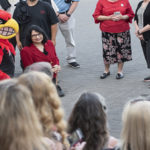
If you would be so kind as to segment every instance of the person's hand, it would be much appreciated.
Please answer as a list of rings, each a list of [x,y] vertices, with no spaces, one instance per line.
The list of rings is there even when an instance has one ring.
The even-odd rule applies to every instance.
[[[57,73],[58,73],[61,69],[60,65],[54,65],[52,68],[52,72]]]
[[[71,150],[83,150],[84,146],[85,148],[86,142],[82,142],[81,144],[80,142],[78,143],[73,147],[71,147]]]
[[[138,27],[135,31],[135,35],[138,37],[139,34],[138,33],[139,28]]]
[[[114,15],[112,16],[112,20],[115,21],[123,20],[124,19],[123,15],[119,14],[118,15]]]
[[[55,47],[56,45],[56,40],[51,40],[51,42],[52,42]]]
[[[144,40],[144,39],[143,35],[138,35],[138,37],[140,40]]]
[[[23,47],[22,48],[22,44],[21,41],[19,41],[17,42],[17,46],[19,50],[20,51],[21,51]]]
[[[140,40],[144,40],[143,34],[141,34],[140,29],[136,29],[135,35],[136,33],[136,35],[139,39]]]
[[[69,17],[65,14],[59,14],[59,15],[58,19],[63,23],[67,22],[69,19]]]

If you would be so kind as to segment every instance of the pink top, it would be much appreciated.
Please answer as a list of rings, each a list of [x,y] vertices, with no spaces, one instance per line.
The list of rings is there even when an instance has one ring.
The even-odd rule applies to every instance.
[[[131,23],[134,16],[134,13],[132,9],[128,0],[120,0],[113,2],[111,2],[107,0],[99,0],[96,6],[95,12],[93,14],[93,18],[94,16],[95,23],[100,23],[100,28],[103,32],[116,33],[124,32],[130,29],[129,24],[130,23]],[[129,17],[129,19],[125,20],[115,21],[109,20],[105,20],[103,21],[97,20],[97,17],[101,15],[106,16],[113,15],[114,13],[119,11],[122,15],[128,15]]]

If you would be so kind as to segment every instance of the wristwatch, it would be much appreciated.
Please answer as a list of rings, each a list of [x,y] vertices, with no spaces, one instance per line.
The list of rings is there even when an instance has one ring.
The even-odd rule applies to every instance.
[[[67,16],[70,17],[71,17],[71,14],[66,13]]]

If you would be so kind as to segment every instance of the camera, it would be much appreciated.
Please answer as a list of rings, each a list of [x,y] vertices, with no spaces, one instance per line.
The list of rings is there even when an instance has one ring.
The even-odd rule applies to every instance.
[[[73,1],[71,0],[65,0],[65,3],[71,3]]]
[[[77,143],[82,141],[83,137],[84,137],[82,132],[81,129],[76,129],[78,130],[75,130],[72,134],[67,137],[67,138],[69,142],[71,147],[76,145]]]

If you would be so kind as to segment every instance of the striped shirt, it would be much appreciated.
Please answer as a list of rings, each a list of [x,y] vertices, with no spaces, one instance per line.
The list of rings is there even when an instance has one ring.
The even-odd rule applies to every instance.
[[[71,5],[71,3],[66,3],[65,0],[54,0],[54,1],[57,6],[59,10],[59,13],[66,12],[68,9],[69,11],[69,9]],[[71,1],[76,1],[77,2],[81,0],[73,0]]]

